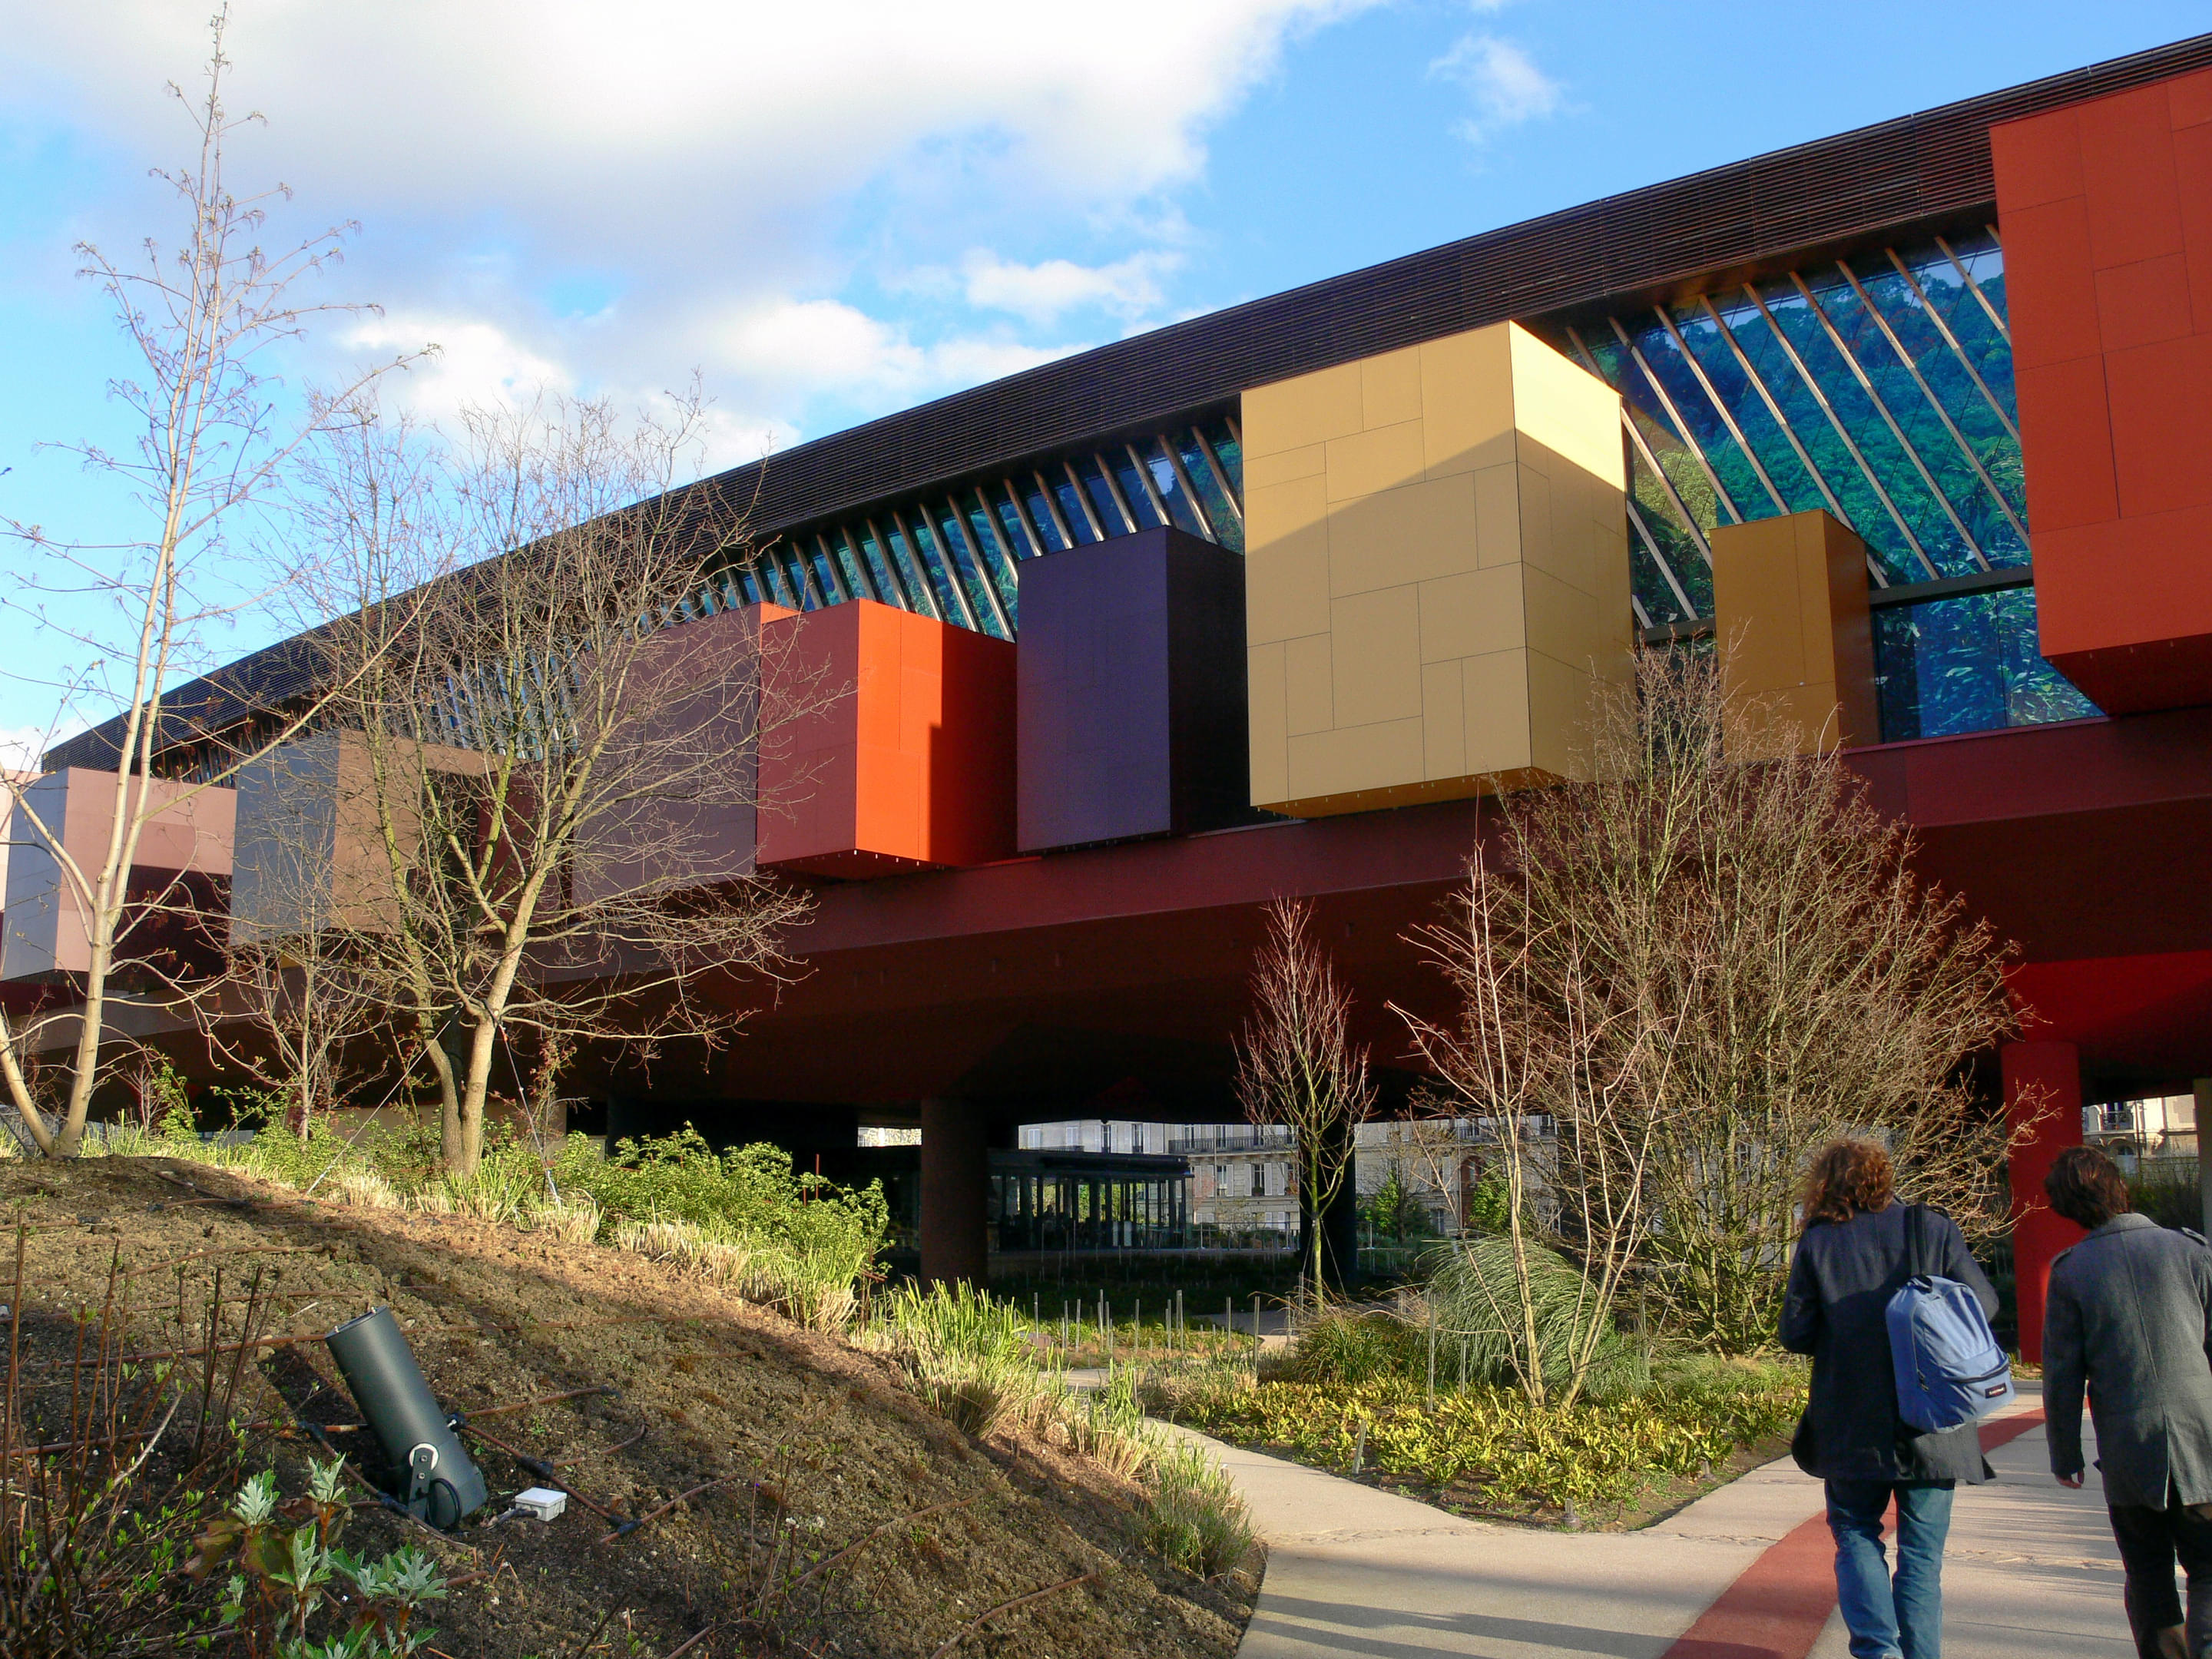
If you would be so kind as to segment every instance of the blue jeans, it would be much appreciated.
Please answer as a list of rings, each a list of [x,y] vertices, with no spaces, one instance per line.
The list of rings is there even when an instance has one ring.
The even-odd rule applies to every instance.
[[[1850,1634],[1850,1653],[1862,1659],[1939,1659],[1942,1621],[1941,1569],[1953,1504],[1953,1482],[1917,1483],[1831,1480],[1826,1482],[1827,1519],[1837,1546],[1836,1574],[1840,1609]],[[1899,1510],[1898,1554],[1893,1579],[1887,1565],[1882,1534],[1884,1516],[1893,1494]]]

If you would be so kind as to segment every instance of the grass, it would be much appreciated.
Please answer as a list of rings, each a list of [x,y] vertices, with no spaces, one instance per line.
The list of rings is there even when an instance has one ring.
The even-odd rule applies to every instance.
[[[1245,1508],[1223,1470],[1194,1445],[1176,1443],[1146,1414],[1136,1369],[1115,1366],[1098,1389],[1070,1389],[1054,1340],[1015,1305],[962,1285],[902,1288],[878,1300],[865,1340],[893,1356],[925,1404],[963,1431],[980,1438],[1022,1426],[1135,1484],[1138,1500],[1137,1531],[1145,1546],[1194,1574],[1212,1578],[1237,1569],[1254,1543]]]

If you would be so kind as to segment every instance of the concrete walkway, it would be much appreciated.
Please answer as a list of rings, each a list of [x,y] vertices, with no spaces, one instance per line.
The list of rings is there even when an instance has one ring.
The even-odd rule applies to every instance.
[[[1651,1528],[1631,1534],[1564,1534],[1475,1522],[1295,1464],[1209,1442],[1244,1494],[1271,1552],[1265,1584],[1239,1659],[1316,1659],[1327,1654],[1401,1659],[1446,1655],[1520,1659],[1596,1655],[1615,1659],[1849,1659],[1845,1635],[1833,1609],[1832,1549],[1821,1514],[1820,1487],[1785,1460],[1755,1471]],[[2028,1401],[2024,1420],[2002,1424],[1985,1438],[2014,1435],[1989,1452],[2000,1480],[1958,1492],[1946,1571],[1946,1659],[2130,1659],[2118,1560],[2094,1479],[2081,1493],[2065,1492],[2050,1476],[2039,1414]]]

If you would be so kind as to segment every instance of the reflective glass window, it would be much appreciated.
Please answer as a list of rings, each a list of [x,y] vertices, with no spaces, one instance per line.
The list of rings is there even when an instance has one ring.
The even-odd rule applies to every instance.
[[[1784,404],[1800,438],[1846,509],[1846,517],[1890,569],[1894,580],[1925,580],[1929,573],[1911,550],[1915,541],[1939,575],[1963,574],[1980,568],[1942,501],[1929,488],[1884,416],[1836,346],[1821,319],[1793,283],[1781,283],[1761,292],[1774,324],[1763,331],[1771,342],[1778,330],[1803,369],[1802,375],[1777,346],[1777,374],[1786,373],[1793,392],[1801,392],[1808,382],[1826,404],[1826,413],[1811,406],[1812,397]]]
[[[2013,520],[2021,506],[1992,492],[2008,459],[2016,477],[2017,448],[1965,373],[1964,366],[1929,322],[1903,278],[1884,259],[1881,270],[1862,275],[1856,289],[1838,270],[1826,282],[1809,281],[1823,308],[1918,458],[1992,567],[2025,562],[2027,546]]]
[[[1012,550],[1017,561],[1034,556],[1038,550],[1031,542],[1006,484],[1003,481],[988,491],[988,499],[1004,533],[1005,544]]]
[[[1154,527],[1164,522],[1154,510],[1145,483],[1128,453],[1129,446],[1126,443],[1112,445],[1103,451],[1100,457],[1113,471],[1115,480],[1120,486],[1121,503],[1126,504],[1130,519],[1139,530]]]
[[[872,590],[852,553],[839,533],[830,532],[817,535],[817,545],[829,559],[841,588],[848,598],[871,597]]]
[[[1791,513],[1824,507],[1847,477],[1862,510],[1855,517],[1847,501],[1843,516],[1867,536],[1867,524],[1884,516],[1880,507],[1755,307],[1741,300],[1724,309],[1715,304],[1726,331],[1699,307],[1687,317],[1677,313],[1677,323],[1717,391],[1729,402],[1730,410]],[[1797,456],[1800,447],[1821,476],[1814,479]],[[1790,428],[1786,433],[1774,417],[1778,408]],[[1893,526],[1887,542],[1903,550]]]
[[[1106,538],[1129,533],[1130,524],[1115,499],[1115,486],[1110,483],[1097,456],[1087,453],[1073,459],[1073,465],[1096,512],[1098,526]]]
[[[1739,511],[1747,517],[1767,516],[1778,509],[1712,398],[1709,398],[1672,335],[1653,320],[1635,337],[1639,351],[1690,430],[1686,435],[1696,444]],[[1731,375],[1732,381],[1741,388],[1741,375]],[[1756,399],[1744,388],[1745,397]]]
[[[1017,480],[1031,526],[1036,532],[1046,551],[1059,551],[1074,544],[1066,535],[1063,534],[1052,510],[1060,505],[1056,501],[1048,501],[1043,489],[1040,487],[1034,476]]]
[[[962,492],[960,527],[967,532],[985,576],[1010,624],[1015,615],[1014,543],[994,517],[986,511],[984,500],[972,489]]]
[[[1104,538],[1104,521],[1068,475],[1066,465],[1053,462],[1045,474],[1068,529],[1079,544],[1085,544]]]
[[[804,544],[805,562],[825,604],[839,603],[848,597],[841,575],[827,556],[826,544],[818,538],[807,538]]]
[[[969,626],[976,625],[968,597],[959,591],[957,574],[952,559],[942,542],[942,531],[933,523],[927,507],[915,507],[903,515],[911,545],[917,550],[943,621]]]
[[[878,589],[884,602],[906,608],[912,608],[913,601],[908,597],[893,561],[885,548],[880,544],[865,525],[847,527],[875,578]]]
[[[1235,427],[1226,417],[1218,417],[1201,428],[1226,477],[1229,486],[1241,503],[1244,497],[1241,446]]]
[[[793,602],[783,574],[770,553],[763,552],[757,556],[754,574],[768,601],[791,609],[802,608]]]
[[[1176,527],[1194,536],[1207,536],[1207,528],[1177,472],[1182,459],[1179,452],[1172,463],[1160,439],[1141,441],[1136,447],[1145,460],[1155,489]]]
[[[1855,260],[1852,270],[2017,517],[2026,522],[2026,498],[2015,426],[2008,426],[2013,403],[2010,353],[1968,299],[1982,325],[1976,347],[1954,332],[1960,349],[1954,349],[1936,323],[1954,309],[1935,298],[1947,283],[1954,300],[1960,296],[1958,271],[1938,250],[1902,255],[1905,274],[1885,255]]]
[[[1877,610],[1873,623],[1882,735],[1886,741],[1899,741],[2093,716],[2100,711],[2038,653],[2034,590],[2020,588]]]
[[[884,529],[905,588],[908,607],[921,614],[942,619],[959,614],[933,579],[927,561],[913,532],[897,515],[893,515]]]
[[[787,543],[779,543],[774,550],[774,555],[790,589],[796,595],[799,607],[810,611],[823,608],[825,602],[816,579],[812,577],[799,552]]]
[[[1197,429],[1186,428],[1176,435],[1178,455],[1182,459],[1185,471],[1205,507],[1215,536],[1221,544],[1240,553],[1245,550],[1241,519],[1231,508],[1214,471],[1220,464],[1218,455],[1212,458],[1214,465],[1207,465],[1211,447],[1201,447],[1202,441]]]

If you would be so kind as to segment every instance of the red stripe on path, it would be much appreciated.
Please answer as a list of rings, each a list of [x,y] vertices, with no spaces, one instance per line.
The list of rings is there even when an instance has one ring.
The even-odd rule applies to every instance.
[[[1664,1659],[1806,1659],[1837,1604],[1833,1568],[1834,1546],[1823,1513],[1802,1522],[1766,1550],[1715,1601],[1667,1651]]]
[[[1832,1542],[1824,1512],[1804,1522],[1761,1553],[1667,1650],[1662,1659],[1806,1659],[1837,1606]],[[2045,1414],[2039,1407],[1981,1424],[1978,1431],[1983,1451],[1988,1453],[2045,1423]]]

